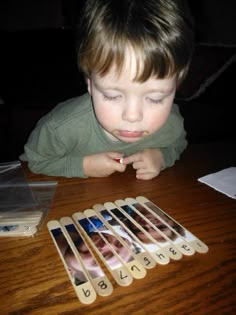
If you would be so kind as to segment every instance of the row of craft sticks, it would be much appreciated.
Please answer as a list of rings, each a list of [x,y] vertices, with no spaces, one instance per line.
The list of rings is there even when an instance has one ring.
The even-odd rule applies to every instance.
[[[21,211],[17,212],[13,211],[12,212],[8,211],[9,212],[1,212],[0,215],[0,236],[32,236],[36,233],[38,229],[38,225],[39,225],[42,219],[43,213],[42,211]]]
[[[83,303],[87,304],[91,303],[95,300],[97,295],[106,296],[112,293],[113,287],[91,249],[91,247],[119,285],[124,286],[130,285],[134,279],[140,279],[146,276],[146,269],[150,269],[156,266],[156,264],[168,264],[171,259],[176,260],[181,259],[183,255],[193,255],[195,252],[204,253],[208,252],[208,247],[185,228],[149,200],[142,196],[135,198],[128,198],[113,202],[108,202],[103,205],[99,204],[94,205],[92,209],[88,209],[83,212],[77,212],[73,214],[74,221],[68,217],[63,218],[59,221],[52,221],[48,222],[48,228],[61,258],[79,299]]]

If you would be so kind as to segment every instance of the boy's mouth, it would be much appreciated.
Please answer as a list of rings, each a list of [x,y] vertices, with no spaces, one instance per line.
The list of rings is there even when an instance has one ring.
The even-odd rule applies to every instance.
[[[123,138],[134,139],[138,139],[142,138],[147,135],[147,132],[141,131],[137,131],[121,130],[116,130],[114,133],[115,135],[120,137]]]

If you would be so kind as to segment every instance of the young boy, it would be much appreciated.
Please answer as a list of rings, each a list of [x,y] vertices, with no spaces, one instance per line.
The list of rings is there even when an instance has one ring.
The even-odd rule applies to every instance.
[[[132,164],[138,179],[148,180],[154,178],[165,168],[173,165],[187,145],[182,118],[177,107],[173,102],[176,89],[185,76],[191,58],[193,46],[193,35],[184,2],[179,0],[87,0],[85,6],[79,29],[81,42],[78,51],[78,63],[86,78],[88,89],[88,93],[80,97],[69,100],[57,106],[48,114],[40,120],[30,136],[21,159],[29,162],[29,167],[33,172],[66,177],[103,177],[108,176],[117,171],[124,172],[128,164]],[[117,159],[121,159],[121,163],[117,163]]]

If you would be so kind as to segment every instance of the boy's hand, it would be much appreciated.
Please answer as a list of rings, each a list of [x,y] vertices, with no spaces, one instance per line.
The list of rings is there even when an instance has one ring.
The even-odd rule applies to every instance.
[[[95,154],[93,155],[85,156],[83,160],[83,165],[84,175],[88,177],[104,177],[108,176],[117,171],[120,172],[124,172],[127,166],[128,165],[117,163],[116,159],[123,158],[123,154],[116,152],[104,152],[102,153]]]
[[[133,163],[133,168],[136,169],[136,178],[145,180],[149,180],[159,175],[160,172],[163,165],[163,156],[160,150],[158,149],[146,149],[146,150],[134,154],[124,158],[123,160],[123,164],[128,164]]]

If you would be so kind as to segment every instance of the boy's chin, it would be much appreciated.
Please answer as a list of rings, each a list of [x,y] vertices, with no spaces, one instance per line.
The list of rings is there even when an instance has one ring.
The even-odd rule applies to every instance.
[[[119,140],[126,143],[134,143],[142,140],[143,138],[144,137],[140,138],[141,137],[137,138],[123,138]]]
[[[120,137],[114,137],[117,139],[114,141],[118,141],[126,143],[134,143],[142,140],[144,137],[134,137],[130,138],[124,137],[118,136]]]

